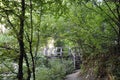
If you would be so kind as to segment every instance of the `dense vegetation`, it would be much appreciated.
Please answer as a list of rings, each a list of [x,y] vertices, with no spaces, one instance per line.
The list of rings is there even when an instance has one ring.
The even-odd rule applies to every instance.
[[[40,48],[47,47],[48,41],[52,39],[55,41],[54,44],[57,47],[72,47],[77,46],[81,47],[83,55],[83,63],[81,66],[82,72],[87,74],[90,68],[95,75],[96,73],[96,78],[100,78],[99,79],[107,77],[111,80],[119,80],[120,78],[120,41],[120,0],[0,0],[0,79],[7,80],[5,79],[17,80],[15,79],[22,80],[62,80],[66,74],[71,73],[73,70],[71,63],[73,62],[65,60],[62,64],[59,60],[51,61],[53,60],[48,61],[46,57],[43,57],[42,52]],[[18,67],[15,71],[13,65]],[[4,78],[5,74],[10,74],[9,77],[5,76]],[[6,28],[3,31],[3,25]]]

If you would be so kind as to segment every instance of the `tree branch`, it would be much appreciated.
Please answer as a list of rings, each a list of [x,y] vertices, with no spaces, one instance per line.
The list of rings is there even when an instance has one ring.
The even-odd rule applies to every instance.
[[[5,46],[0,46],[0,48],[2,48],[8,50],[13,50],[18,53],[19,53],[19,50],[17,49]]]
[[[6,12],[7,20],[7,21],[11,26],[16,35],[18,35],[18,33],[12,22],[11,22],[7,13]]]
[[[114,16],[117,20],[118,20],[117,16],[115,14],[112,10],[110,6],[109,5],[106,0],[104,0],[105,3],[110,11]]]

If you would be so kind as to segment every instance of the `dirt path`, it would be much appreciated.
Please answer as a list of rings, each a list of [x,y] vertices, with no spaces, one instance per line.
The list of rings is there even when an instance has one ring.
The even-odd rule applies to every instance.
[[[81,77],[80,79],[79,72],[80,74],[79,70],[76,70],[75,73],[74,73],[67,75],[65,80],[83,80]]]
[[[80,70],[76,70],[75,73],[70,74],[66,76],[65,80],[96,80],[94,75],[93,75],[91,70],[87,70],[89,71],[85,74],[81,75]],[[105,79],[100,79],[103,80],[107,80]]]

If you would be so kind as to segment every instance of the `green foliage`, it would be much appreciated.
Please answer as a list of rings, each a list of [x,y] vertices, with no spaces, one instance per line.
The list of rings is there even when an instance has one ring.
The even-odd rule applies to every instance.
[[[13,63],[10,59],[6,59],[3,61],[2,59],[0,62],[0,79],[2,80],[6,79],[13,80],[13,79],[16,80],[16,75],[14,71],[14,68],[12,67],[14,67],[12,63]]]
[[[61,61],[58,59],[52,59],[54,60],[50,59],[49,62],[50,66],[48,67],[43,66],[45,67],[37,67],[37,73],[36,71],[37,76],[36,74],[37,80],[62,80],[65,76],[67,74],[72,72],[73,70],[73,66],[72,68],[73,64],[72,66],[70,61],[68,61],[64,60],[62,64]]]
[[[14,37],[7,34],[0,34],[0,48],[1,50],[0,55],[1,59],[5,59],[3,60],[8,59],[13,59],[13,60],[17,58],[18,54],[17,45],[18,44],[14,45],[13,44],[17,43]]]
[[[108,50],[109,46],[117,45],[116,44],[116,42],[118,38],[119,31],[119,23],[120,23],[117,17],[119,16],[116,10],[116,5],[119,6],[119,3],[107,2],[104,1],[100,3],[98,0],[32,0],[32,20],[33,32],[30,25],[31,24],[30,17],[30,7],[29,0],[26,0],[25,22],[25,26],[24,28],[25,30],[24,35],[25,49],[29,59],[29,63],[31,64],[30,56],[29,51],[29,39],[30,39],[32,34],[33,34],[32,45],[33,55],[35,55],[39,52],[40,52],[39,48],[46,46],[48,41],[51,36],[55,41],[55,46],[60,47],[64,47],[68,46],[72,47],[75,46],[79,46],[81,47],[84,54],[83,56],[86,58],[91,57],[95,57],[101,53],[106,53],[110,50]],[[4,0],[0,1],[0,24],[6,25],[4,26],[9,29],[9,32],[4,34],[0,33],[0,59],[3,60],[10,59],[10,61],[14,60],[14,61],[18,62],[19,49],[17,41],[18,37],[18,33],[20,21],[21,13],[20,5],[20,1],[16,0]],[[72,62],[65,62],[66,66],[58,62],[60,61],[50,61],[47,67],[46,63],[48,63],[47,58],[41,56],[40,60],[36,62],[36,66],[40,68],[40,70],[38,70],[37,75],[38,80],[51,80],[55,79],[58,80],[62,79],[65,74],[71,72],[72,65],[71,68],[68,68],[71,63]],[[116,65],[115,73],[113,70],[114,75],[119,75],[119,69]],[[25,67],[24,67],[24,72],[26,77],[27,68]],[[98,65],[95,69],[95,72],[99,71],[98,70]],[[65,51],[65,56],[67,55]],[[38,51],[37,53],[37,49],[38,47]],[[7,71],[6,69],[3,70]],[[112,59],[111,64],[113,60]],[[110,63],[105,63],[108,64]]]

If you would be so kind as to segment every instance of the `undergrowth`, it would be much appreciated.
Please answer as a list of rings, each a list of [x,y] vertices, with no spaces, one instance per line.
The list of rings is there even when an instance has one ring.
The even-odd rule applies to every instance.
[[[73,66],[70,64],[72,64],[71,61],[63,60],[61,63],[61,60],[57,59],[52,59],[54,60],[51,59],[47,61],[47,66],[42,64],[42,67],[41,65],[37,67],[36,77],[37,79],[35,80],[63,80],[66,75],[67,74],[71,73],[73,70]]]
[[[89,71],[90,73],[90,74],[94,75],[95,79],[96,80],[120,80],[120,55],[119,51],[120,50],[116,51],[115,47],[112,47],[108,52],[102,53],[104,52],[96,54],[88,57],[84,59],[86,60],[83,61],[83,63],[81,67],[81,71],[83,75],[85,74],[89,74]],[[91,73],[90,71],[91,70]]]

